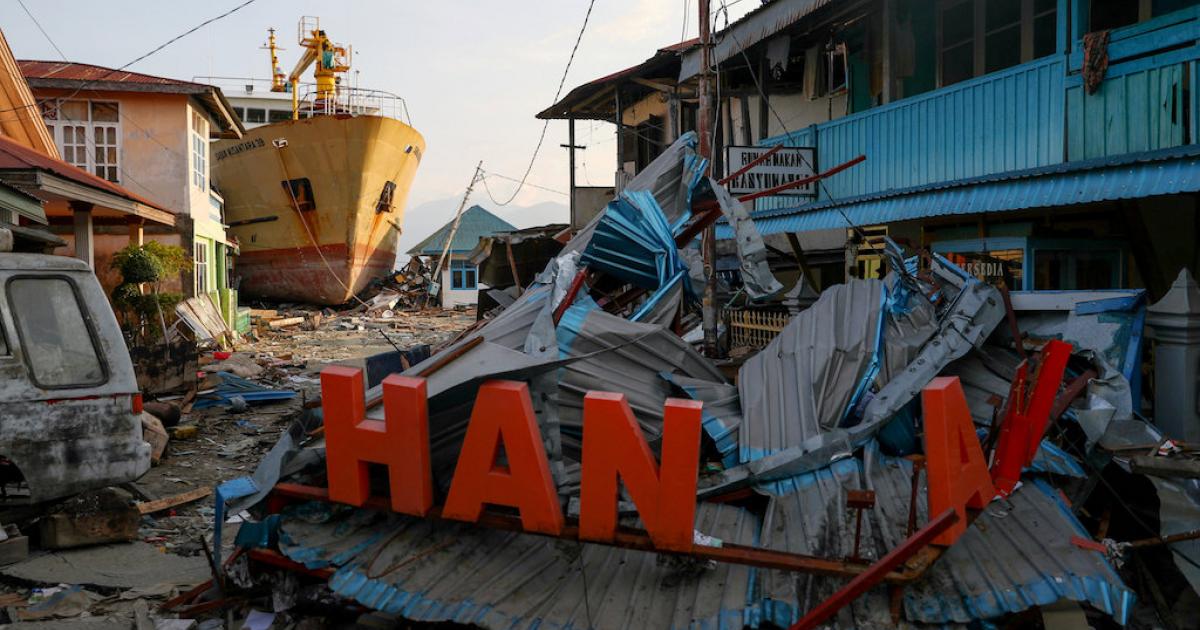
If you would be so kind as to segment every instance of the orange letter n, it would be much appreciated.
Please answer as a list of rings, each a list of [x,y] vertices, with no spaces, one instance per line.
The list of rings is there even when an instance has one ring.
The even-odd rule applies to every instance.
[[[419,517],[429,514],[433,502],[432,479],[429,450],[426,381],[394,374],[383,381],[385,422],[365,418],[363,381],[361,370],[332,365],[321,372],[321,386],[325,420],[327,472],[330,497],[333,501],[359,506],[365,503],[370,493],[368,463],[387,465],[392,510]]]
[[[995,494],[984,456],[959,379],[955,377],[936,377],[922,391],[925,447],[928,473],[928,503],[930,516],[937,515],[952,507],[959,515],[959,521],[936,538],[932,544],[949,546],[967,530],[966,508],[983,509]]]
[[[655,546],[663,550],[689,551],[693,548],[697,477],[700,445],[701,402],[669,399],[664,407],[661,469],[657,463],[623,394],[590,391],[584,398],[584,432],[582,452],[580,535],[582,539],[610,542],[614,539],[617,522],[618,478],[622,479]]]
[[[518,508],[524,529],[553,536],[560,534],[565,525],[526,384],[512,381],[489,381],[480,387],[474,405],[447,499],[441,514],[447,518],[471,522],[478,521],[485,503]],[[496,464],[502,447],[507,466]]]

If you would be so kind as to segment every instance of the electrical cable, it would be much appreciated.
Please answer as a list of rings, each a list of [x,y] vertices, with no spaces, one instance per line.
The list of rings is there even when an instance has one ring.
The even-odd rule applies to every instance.
[[[524,174],[521,178],[520,183],[509,198],[503,202],[498,201],[487,187],[485,181],[485,187],[492,202],[499,206],[505,206],[511,203],[523,188],[543,145],[550,120],[546,119],[544,123],[535,149]],[[588,24],[596,0],[590,0],[583,22],[561,77],[553,101],[558,102],[566,79]]]
[[[520,180],[493,172],[487,171],[483,171],[485,187],[487,187],[486,181],[486,177],[494,177],[514,182],[520,183]],[[567,193],[543,186],[526,182],[524,185],[560,195],[567,196]]]
[[[65,97],[56,97],[36,102],[32,105],[25,105],[4,109],[0,109],[0,113],[12,112],[39,106],[46,101],[59,99],[68,100],[90,85],[98,83],[115,73],[123,71],[129,67],[159,52],[179,40],[214,22],[229,16],[256,1],[257,0],[245,0],[244,2],[221,14],[207,20],[168,40],[150,51],[127,63],[115,69],[111,69],[98,78],[86,81],[73,92]]]
[[[53,40],[27,7],[23,0],[18,0],[18,2],[21,7],[30,18],[38,29],[63,60],[66,61],[66,56]]]

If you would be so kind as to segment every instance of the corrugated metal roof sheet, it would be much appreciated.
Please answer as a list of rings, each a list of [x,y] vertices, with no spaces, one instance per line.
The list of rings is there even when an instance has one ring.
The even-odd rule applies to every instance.
[[[752,214],[762,235],[850,227],[847,219],[855,225],[883,224],[932,217],[997,212],[1060,206],[1200,191],[1200,144],[1187,147],[1069,163],[913,188],[889,191],[831,202],[821,202],[798,207],[763,210]],[[718,238],[732,238],[732,228],[722,223],[718,228]]]
[[[280,549],[292,559],[312,567],[337,567],[329,585],[335,592],[371,608],[421,621],[451,621],[489,628],[585,629],[654,628],[757,628],[752,586],[755,570],[746,566],[663,559],[657,554],[479,528],[472,525],[430,521],[363,510],[330,509],[329,505],[307,504],[281,519]],[[757,541],[760,524],[753,512],[729,505],[705,504],[698,508],[696,529],[721,540],[751,545]]]
[[[946,624],[992,618],[1065,599],[1088,603],[1124,624],[1133,604],[1133,596],[1101,553],[1080,548],[1071,542],[1072,536],[1089,536],[1051,487],[1036,481],[1026,483],[1008,499],[991,503],[957,543],[944,553],[927,573],[904,591],[904,614],[910,622]],[[876,560],[905,539],[912,471],[910,461],[880,455],[877,447],[869,444],[862,460],[855,458],[840,461],[827,468],[772,484],[773,495],[764,520],[763,545],[792,552],[836,557],[849,555],[853,549],[855,522],[853,510],[846,507],[847,489],[875,489],[877,505],[864,514],[861,553],[866,559]],[[799,611],[778,611],[778,621],[788,621],[831,594],[842,582],[818,577],[796,579],[784,573],[768,573],[762,584],[764,599],[799,600],[804,608]],[[885,588],[876,588],[845,609],[829,623],[842,627],[892,627]],[[922,475],[917,502],[918,524],[928,521],[925,480]]]
[[[830,4],[835,0],[773,0],[748,13],[725,29],[714,34],[713,39],[716,43],[712,47],[712,63],[718,64],[741,54],[742,50],[746,49],[788,28],[803,18],[826,5]],[[683,55],[679,77],[679,81],[683,82],[700,73],[701,55],[699,50],[693,50]]]
[[[170,211],[158,203],[136,194],[117,184],[97,176],[64,161],[50,157],[37,151],[21,145],[9,138],[0,136],[0,171],[34,169],[48,172],[85,186],[103,191],[159,210]]]
[[[480,238],[490,236],[498,232],[506,232],[518,229],[503,219],[478,205],[474,205],[463,212],[459,227],[451,243],[450,253],[468,253],[478,245]],[[409,255],[440,255],[444,246],[445,240],[453,226],[453,219],[408,251]]]
[[[50,79],[69,81],[117,83],[135,83],[168,86],[192,86],[205,89],[212,87],[207,85],[124,70],[118,70],[92,64],[64,61],[26,60],[17,60],[21,72],[27,80]]]

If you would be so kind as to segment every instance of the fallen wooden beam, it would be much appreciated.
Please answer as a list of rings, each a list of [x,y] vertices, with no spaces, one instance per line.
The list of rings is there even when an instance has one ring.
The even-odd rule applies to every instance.
[[[300,325],[306,321],[304,317],[292,317],[290,318],[279,319],[267,322],[268,326],[273,329],[277,329]]]
[[[158,512],[204,498],[210,495],[212,491],[210,487],[199,488],[176,495],[150,501],[137,503],[136,506],[140,514],[144,515]]]

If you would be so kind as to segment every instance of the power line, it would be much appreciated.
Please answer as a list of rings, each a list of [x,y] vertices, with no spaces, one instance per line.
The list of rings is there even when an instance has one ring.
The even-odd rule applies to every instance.
[[[565,192],[543,186],[526,182],[524,185],[560,195],[567,196]],[[493,172],[488,171],[484,171],[484,177],[493,177],[510,181],[520,183],[520,180]],[[487,186],[485,178],[485,189]]]
[[[544,141],[550,120],[546,119],[544,123],[535,149],[524,174],[521,178],[519,184],[510,197],[503,202],[498,201],[487,187],[485,182],[485,189],[493,202],[499,206],[505,206],[512,202],[523,187],[527,178],[531,172]],[[595,0],[590,0],[586,14],[565,67],[553,100],[558,103],[566,79],[588,24],[594,6]]]
[[[45,38],[51,45],[64,61],[67,60],[66,56],[53,40],[51,38],[36,18],[27,7],[22,0],[18,0],[19,4]]]
[[[221,14],[207,20],[168,40],[157,47],[135,59],[115,69],[111,69],[98,78],[84,82],[73,92],[65,97],[57,97],[36,102],[31,105],[24,105],[0,110],[1,114],[39,106],[46,102],[60,98],[67,101],[89,86],[100,82],[115,73],[123,71],[129,67],[159,52],[175,42],[193,33],[207,25],[229,16],[256,1],[257,0],[245,0],[244,2]]]

